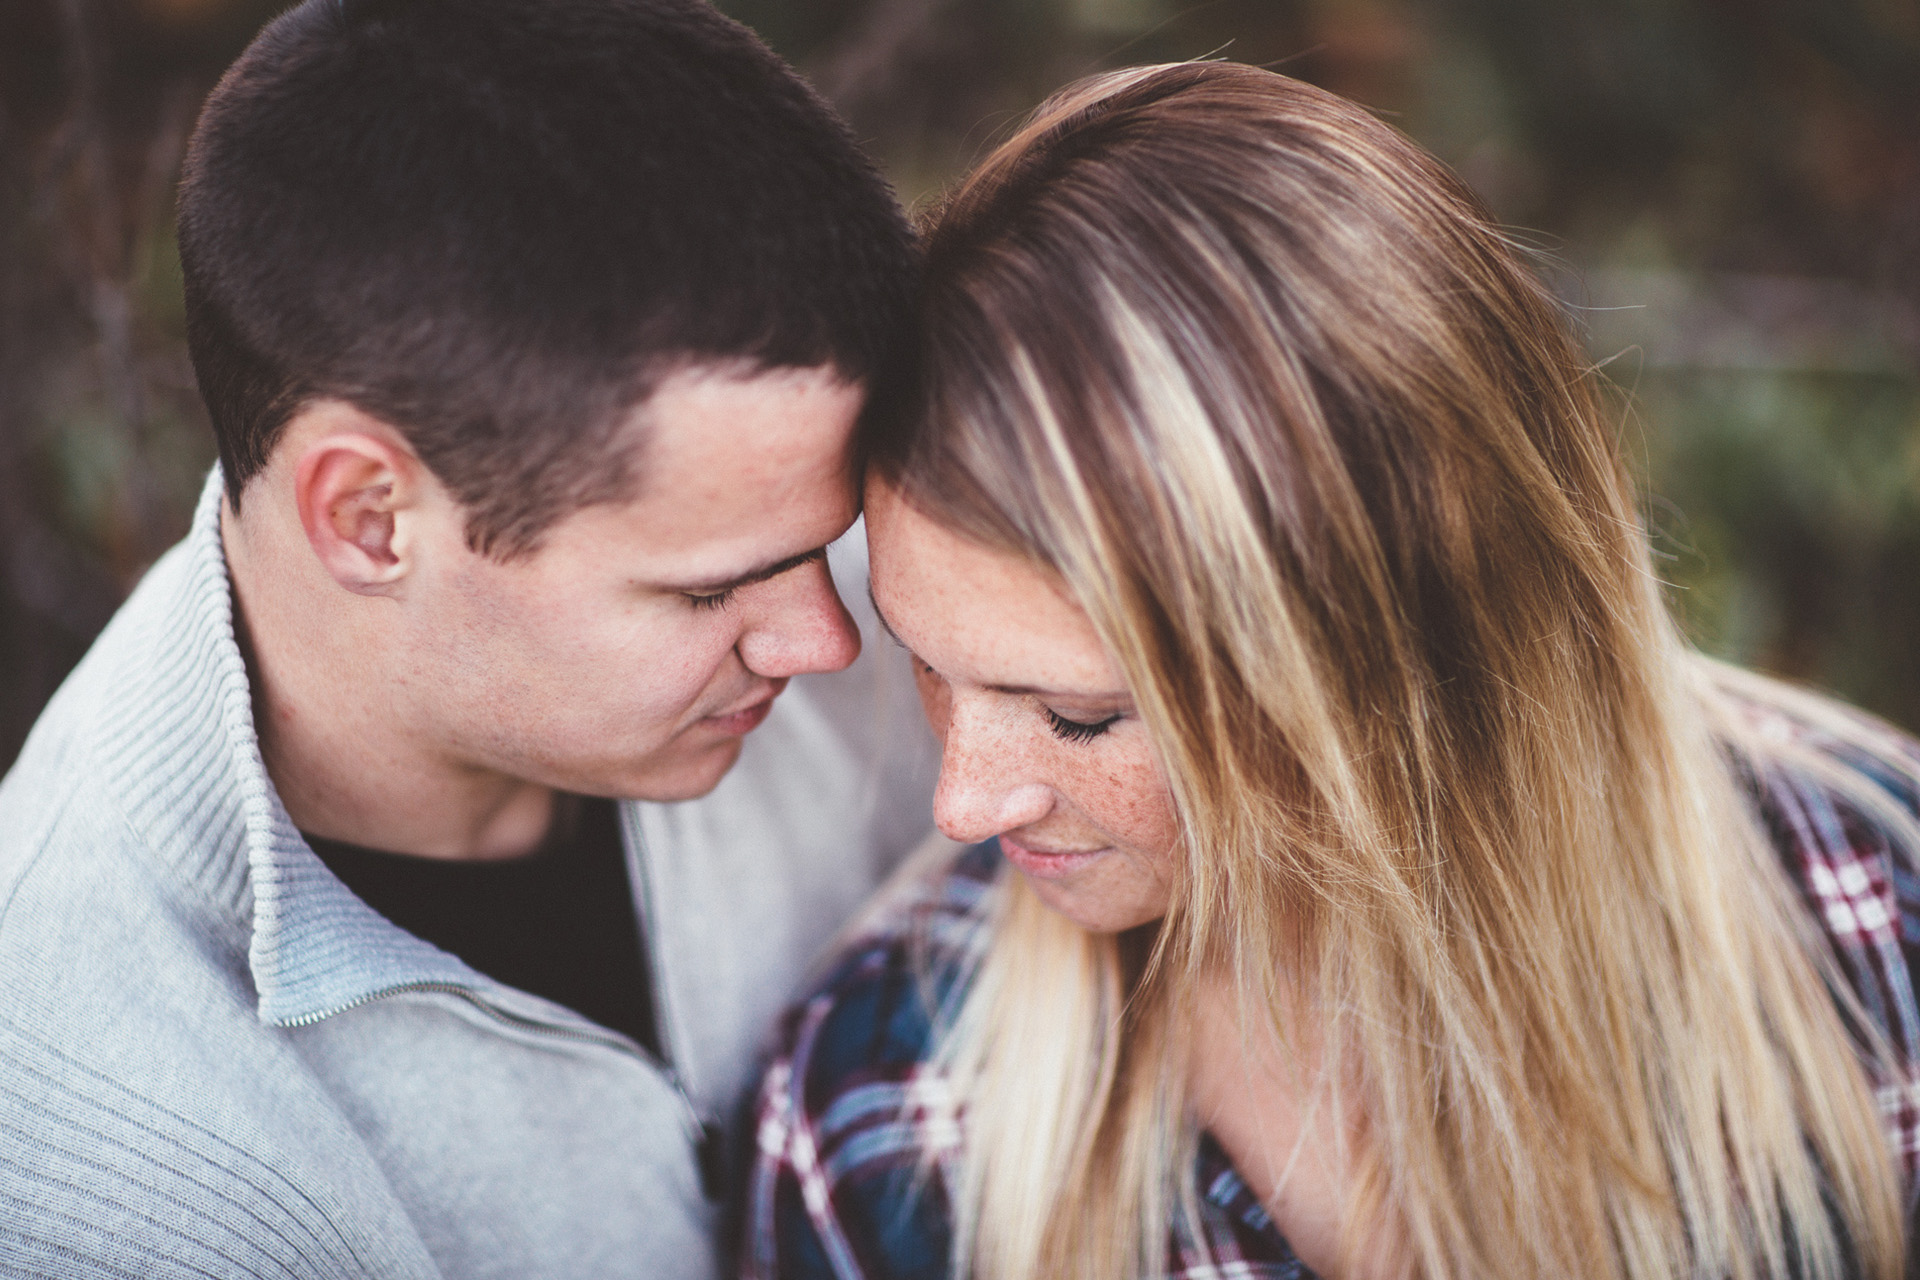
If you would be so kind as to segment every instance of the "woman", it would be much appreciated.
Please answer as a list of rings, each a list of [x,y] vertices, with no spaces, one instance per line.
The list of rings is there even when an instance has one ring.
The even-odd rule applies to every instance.
[[[1903,1178],[1912,1176],[1920,1029],[1902,937],[1920,937],[1910,861],[1920,848],[1920,750],[1880,724],[1690,653],[1668,618],[1594,377],[1547,294],[1459,181],[1391,129],[1335,97],[1269,72],[1214,62],[1113,73],[1066,89],[965,182],[931,231],[920,349],[875,393],[868,500],[876,602],[915,663],[945,754],[936,818],[951,837],[981,843],[883,909],[800,1011],[762,1094],[746,1269],[768,1275],[1543,1277],[1897,1276],[1903,1267]]]

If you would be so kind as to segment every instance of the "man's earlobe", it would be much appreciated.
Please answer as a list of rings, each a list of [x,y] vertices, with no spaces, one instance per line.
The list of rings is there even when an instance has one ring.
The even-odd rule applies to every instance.
[[[343,588],[365,595],[392,595],[409,570],[408,548],[398,529],[403,513],[413,505],[417,463],[403,448],[370,433],[347,431],[314,440],[301,455],[295,469],[295,499],[307,540],[321,563]]]

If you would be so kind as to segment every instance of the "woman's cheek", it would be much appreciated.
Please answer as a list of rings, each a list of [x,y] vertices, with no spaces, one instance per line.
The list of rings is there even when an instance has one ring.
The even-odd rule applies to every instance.
[[[1180,832],[1170,787],[1142,733],[1137,741],[1128,741],[1122,749],[1112,752],[1087,779],[1088,806],[1097,816],[1097,820],[1128,846],[1151,857],[1158,864],[1169,864]]]

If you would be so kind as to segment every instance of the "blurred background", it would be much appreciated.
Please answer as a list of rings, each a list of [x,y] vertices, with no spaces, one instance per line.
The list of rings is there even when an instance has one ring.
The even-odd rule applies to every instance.
[[[1920,5],[1916,0],[744,0],[721,1],[806,71],[868,141],[911,206],[938,191],[1048,91],[1089,70],[1206,55],[1271,66],[1356,98],[1421,141],[1464,175],[1539,258],[1620,393],[1620,438],[1646,482],[1648,517],[1678,612],[1704,648],[1838,693],[1920,731]],[[11,760],[39,708],[148,564],[182,533],[212,450],[184,350],[170,201],[180,153],[201,96],[277,4],[253,0],[0,0],[0,767]]]

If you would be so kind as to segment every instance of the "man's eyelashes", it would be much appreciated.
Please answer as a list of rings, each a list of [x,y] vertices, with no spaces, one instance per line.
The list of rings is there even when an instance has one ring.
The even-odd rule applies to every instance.
[[[715,610],[724,607],[735,595],[736,589],[730,588],[719,592],[703,595],[686,593],[684,597],[695,610]]]

